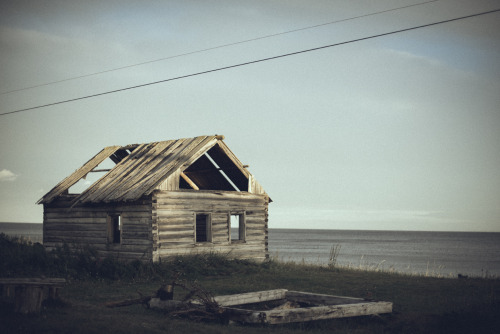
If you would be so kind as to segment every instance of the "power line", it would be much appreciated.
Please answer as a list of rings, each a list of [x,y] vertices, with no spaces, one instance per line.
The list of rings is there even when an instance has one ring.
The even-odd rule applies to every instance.
[[[424,2],[400,7],[399,7],[362,15],[315,25],[286,31],[240,41],[198,50],[157,59],[111,69],[78,76],[55,81],[40,84],[3,92],[0,92],[0,96],[11,93],[40,87],[88,77],[111,72],[144,65],[194,54],[213,50],[236,45],[283,35],[305,30],[316,28],[323,26],[344,22],[357,19],[376,15],[389,12],[426,4],[439,1],[440,0],[432,0]]]
[[[337,43],[318,47],[279,55],[227,66],[209,70],[194,73],[166,79],[148,83],[128,87],[109,91],[85,96],[51,103],[23,109],[21,109],[0,114],[0,116],[51,106],[95,97],[134,89],[138,88],[162,83],[215,72],[248,65],[267,61],[286,57],[324,49],[337,46],[353,43],[385,36],[437,25],[488,14],[500,11],[500,9],[493,10],[450,19],[436,22],[412,27],[393,31],[369,36]]]

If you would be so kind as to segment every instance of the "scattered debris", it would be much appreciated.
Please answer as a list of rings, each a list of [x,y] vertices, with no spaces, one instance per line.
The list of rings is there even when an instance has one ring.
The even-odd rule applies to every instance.
[[[371,301],[360,298],[345,297],[294,291],[289,291],[285,289],[279,289],[235,295],[223,296],[214,297],[218,304],[219,302],[224,310],[224,315],[227,319],[241,323],[254,324],[277,324],[318,320],[369,315],[375,315],[392,312],[392,303],[380,301]],[[275,307],[271,306],[277,302],[279,304]]]
[[[178,282],[174,281],[169,285],[162,285],[154,296],[107,303],[106,306],[111,307],[127,306],[134,304],[142,304],[150,308],[160,309],[172,316],[184,317],[196,321],[215,321],[224,323],[235,322],[246,324],[276,324],[369,315],[375,315],[392,312],[392,303],[358,298],[336,296],[278,289],[230,295],[215,296],[196,283]],[[173,290],[176,285],[188,292],[181,300],[173,300]]]

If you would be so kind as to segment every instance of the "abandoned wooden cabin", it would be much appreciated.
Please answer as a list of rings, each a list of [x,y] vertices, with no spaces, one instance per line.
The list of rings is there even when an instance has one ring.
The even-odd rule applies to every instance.
[[[223,142],[224,137],[215,135],[124,146],[107,146],[81,167],[58,184],[37,202],[44,206],[43,223],[43,244],[48,250],[64,244],[78,248],[89,246],[98,251],[99,256],[130,260],[156,261],[174,255],[213,252],[226,254],[230,257],[263,260],[268,257],[268,208],[270,198],[254,177]],[[91,174],[104,174],[81,193],[72,193],[71,187]],[[99,165],[110,158],[112,168],[102,169]]]

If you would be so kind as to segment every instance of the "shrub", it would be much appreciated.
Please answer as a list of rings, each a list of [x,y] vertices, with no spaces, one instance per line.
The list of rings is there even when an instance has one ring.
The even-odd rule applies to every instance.
[[[261,270],[270,268],[270,263],[258,264],[249,260],[231,259],[228,255],[213,253],[179,256],[157,263],[138,261],[125,262],[112,258],[100,258],[95,249],[88,247],[73,249],[65,244],[50,252],[46,251],[43,245],[0,234],[0,271],[4,277],[43,276],[57,276],[76,279],[136,280],[162,280],[173,277],[180,273],[184,278],[193,279],[209,276],[227,276],[237,273],[255,273]]]

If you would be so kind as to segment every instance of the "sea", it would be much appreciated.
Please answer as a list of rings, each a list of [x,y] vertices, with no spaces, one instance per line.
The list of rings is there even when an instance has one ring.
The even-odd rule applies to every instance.
[[[404,273],[402,274],[442,277],[456,277],[461,276],[495,278],[500,278],[500,233],[472,232],[436,232],[400,231],[331,230],[299,229],[271,229],[269,231],[269,252],[271,258],[278,261],[317,265],[344,267],[355,269]],[[33,242],[42,242],[42,223],[0,223],[0,232],[12,236],[22,237]]]

